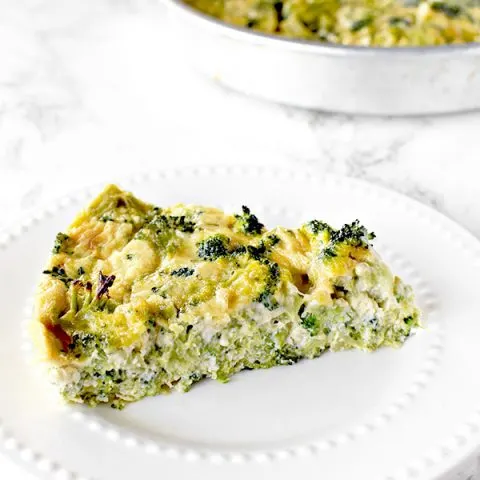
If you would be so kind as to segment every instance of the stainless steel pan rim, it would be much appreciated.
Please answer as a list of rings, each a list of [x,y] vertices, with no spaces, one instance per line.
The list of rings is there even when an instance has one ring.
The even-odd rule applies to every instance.
[[[480,43],[451,44],[447,45],[414,47],[416,46],[385,47],[371,46],[373,47],[322,43],[322,42],[271,35],[232,25],[198,11],[181,0],[163,0],[167,5],[172,6],[183,14],[189,16],[192,20],[202,23],[206,28],[219,29],[229,36],[252,43],[279,48],[285,48],[324,55],[343,56],[363,56],[380,55],[387,56],[407,54],[412,56],[433,55],[449,55],[453,54],[478,55],[480,51]]]
[[[180,0],[163,0],[169,8],[175,22],[172,33],[181,50],[181,55],[196,71],[226,86],[249,95],[279,103],[303,108],[351,114],[397,116],[435,114],[474,110],[480,108],[480,43],[418,47],[372,47],[336,45],[259,33],[229,24],[201,13]]]

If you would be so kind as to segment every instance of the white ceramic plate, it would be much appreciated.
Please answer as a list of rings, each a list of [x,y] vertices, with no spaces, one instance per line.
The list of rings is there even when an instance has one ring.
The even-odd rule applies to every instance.
[[[0,237],[0,383],[0,445],[44,478],[116,480],[154,478],[180,479],[200,478],[217,479],[274,478],[278,480],[300,478],[388,480],[414,478],[431,480],[455,467],[480,445],[480,375],[476,372],[480,361],[480,322],[479,313],[480,243],[457,225],[427,207],[399,195],[359,181],[301,171],[248,167],[206,167],[150,173],[119,183],[142,198],[163,206],[178,202],[209,204],[236,210],[245,203],[269,226],[280,224],[295,226],[308,219],[321,218],[337,226],[358,218],[378,235],[377,249],[403,278],[413,285],[425,317],[426,329],[416,334],[400,350],[386,349],[373,353],[340,352],[292,366],[240,373],[227,385],[204,380],[187,394],[176,394],[147,399],[119,411],[106,408],[93,409],[62,405],[31,361],[24,325],[31,314],[31,296],[56,233],[68,225],[75,214],[101,187],[69,196],[21,224],[17,231]]]

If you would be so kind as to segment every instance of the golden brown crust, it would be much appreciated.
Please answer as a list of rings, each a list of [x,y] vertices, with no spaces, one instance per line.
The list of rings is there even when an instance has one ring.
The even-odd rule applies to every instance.
[[[37,355],[38,360],[54,364],[58,366],[68,363],[61,357],[61,343],[52,332],[50,332],[46,326],[37,319],[36,315],[31,323],[30,321],[29,330]]]
[[[31,336],[41,359],[58,364],[62,362],[61,356],[62,346],[61,340],[57,337],[52,329],[60,312],[65,311],[68,307],[67,290],[64,284],[58,280],[48,277],[44,277],[40,283],[37,292],[33,320],[30,327]]]

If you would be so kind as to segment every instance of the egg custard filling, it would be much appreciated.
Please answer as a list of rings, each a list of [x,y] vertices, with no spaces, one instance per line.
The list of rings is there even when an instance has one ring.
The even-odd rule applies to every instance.
[[[361,349],[371,351],[383,346],[400,346],[420,323],[411,288],[393,275],[371,246],[374,236],[356,221],[336,230],[320,220],[313,220],[296,229],[278,228],[269,231],[246,206],[235,216],[214,208],[179,204],[168,208],[160,208],[141,201],[111,184],[73,222],[67,230],[57,235],[51,256],[38,289],[34,322],[34,337],[52,371],[55,383],[66,400],[94,405],[105,403],[117,408],[141,398],[175,390],[186,391],[204,377],[224,382],[241,370],[292,364],[303,358],[312,359],[329,350]]]

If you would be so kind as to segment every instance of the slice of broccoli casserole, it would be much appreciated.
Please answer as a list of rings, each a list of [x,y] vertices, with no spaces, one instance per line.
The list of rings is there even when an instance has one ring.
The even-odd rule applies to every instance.
[[[66,231],[56,236],[51,257],[39,286],[34,321],[35,335],[65,400],[96,405],[104,402],[115,407],[174,389],[186,391],[204,376],[225,382],[239,370],[291,364],[302,358],[315,358],[323,352],[355,348],[372,351],[382,346],[400,346],[419,323],[419,312],[415,305],[411,288],[394,275],[370,246],[374,236],[356,221],[337,230],[316,219],[294,230],[280,227],[267,231],[256,216],[245,206],[238,215],[229,215],[215,208],[179,205],[164,209],[147,204],[114,186],[109,186],[74,221]]]

